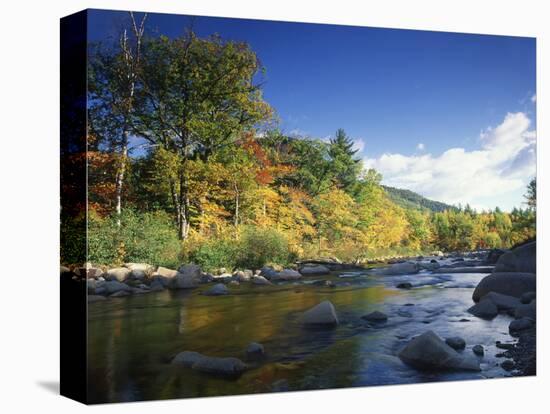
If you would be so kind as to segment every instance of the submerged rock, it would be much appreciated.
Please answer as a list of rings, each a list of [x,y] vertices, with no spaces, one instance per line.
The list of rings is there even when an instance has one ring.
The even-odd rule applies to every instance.
[[[227,295],[229,294],[229,290],[226,285],[222,283],[218,283],[203,293],[203,295],[210,296],[216,296]]]
[[[265,357],[265,351],[263,345],[255,342],[251,342],[247,347],[245,352],[246,354],[246,358],[249,360],[257,360],[262,358]]]
[[[417,263],[405,262],[403,263],[396,263],[387,268],[380,269],[380,273],[387,275],[394,275],[415,274],[420,271],[420,267]]]
[[[498,312],[497,306],[490,300],[484,299],[475,305],[469,308],[468,312],[478,317],[485,319],[491,319],[497,316]]]
[[[194,276],[193,274],[189,272],[185,274],[179,272],[175,277],[171,279],[170,287],[174,289],[190,289],[195,288],[198,286],[200,279],[200,273],[198,276]]]
[[[197,352],[189,351],[184,351],[175,356],[172,362],[172,364],[184,366],[203,373],[230,377],[234,377],[238,376],[247,369],[246,364],[238,358],[230,357],[213,357],[204,355]]]
[[[107,293],[110,294],[116,293],[120,291],[125,291],[129,292],[133,289],[131,287],[123,283],[116,281],[109,281],[102,284],[101,287],[104,288]]]
[[[397,283],[396,287],[400,289],[411,289],[412,287],[412,283],[408,282]]]
[[[110,295],[110,297],[122,297],[129,296],[130,294],[130,292],[125,290],[120,290]]]
[[[492,273],[481,280],[474,291],[473,296],[473,300],[477,302],[483,297],[490,292],[494,292],[518,298],[520,298],[524,293],[536,291],[536,275],[532,273]]]
[[[372,322],[384,322],[388,319],[387,315],[379,311],[375,311],[361,317],[363,319]]]
[[[398,357],[405,363],[420,370],[455,370],[480,371],[479,363],[475,358],[459,354],[432,331],[428,331],[410,341],[398,354]]]
[[[324,301],[319,304],[305,312],[302,317],[302,321],[305,325],[314,326],[320,326],[333,327],[339,324],[337,315],[335,309],[333,305],[330,301]]]

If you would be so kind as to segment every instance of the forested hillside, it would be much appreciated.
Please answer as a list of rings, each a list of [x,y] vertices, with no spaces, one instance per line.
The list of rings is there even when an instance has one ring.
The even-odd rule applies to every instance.
[[[422,210],[429,210],[433,212],[441,212],[452,209],[456,209],[456,207],[437,201],[428,199],[412,191],[406,189],[402,189],[386,186],[382,186],[387,193],[390,199],[395,203],[404,208],[414,208]]]
[[[534,204],[507,214],[498,210],[481,213],[468,209],[459,209],[426,199],[409,191],[382,187],[382,176],[374,170],[365,170],[354,148],[353,140],[340,128],[330,140],[286,136],[277,129],[275,111],[262,95],[263,68],[253,50],[245,43],[226,41],[217,36],[199,39],[191,30],[179,38],[147,37],[138,21],[115,45],[97,45],[90,47],[89,80],[89,151],[86,155],[89,168],[89,260],[102,265],[136,261],[173,266],[183,260],[197,262],[207,269],[218,267],[258,267],[269,262],[283,264],[305,257],[334,256],[347,261],[358,261],[386,254],[411,254],[434,250],[465,250],[490,247],[507,247],[534,235]],[[71,264],[75,256],[70,243],[63,247],[62,261]],[[70,240],[72,222],[67,222],[62,230]]]

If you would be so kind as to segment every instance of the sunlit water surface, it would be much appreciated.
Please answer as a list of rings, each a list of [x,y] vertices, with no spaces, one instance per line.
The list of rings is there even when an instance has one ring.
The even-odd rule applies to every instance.
[[[508,332],[509,317],[501,315],[489,322],[472,316],[465,311],[472,305],[472,289],[485,274],[422,274],[390,277],[364,274],[349,278],[341,278],[336,274],[272,286],[253,286],[246,284],[231,288],[231,295],[218,297],[203,296],[199,293],[212,285],[204,285],[192,291],[167,291],[104,301],[88,305],[88,319],[89,399],[96,403],[286,391],[501,377],[509,375],[497,365],[495,341],[512,342]],[[429,329],[435,331],[440,337],[462,336],[468,344],[464,352],[473,355],[471,348],[477,344],[484,345],[486,352],[481,361],[482,372],[455,372],[423,373],[404,365],[395,354],[413,337]],[[254,365],[238,379],[217,378],[196,372],[188,368],[171,365],[170,360],[178,352],[189,350],[213,356],[231,356],[245,359],[244,351],[249,342],[261,342],[268,356],[265,360]],[[300,323],[300,314],[323,300],[330,300],[337,310],[341,325],[331,330],[307,330]],[[369,324],[360,317],[376,309],[389,315],[388,322],[380,325]],[[334,288],[315,285],[313,281],[329,279],[340,285]],[[395,284],[410,281],[415,288],[409,290],[396,289]]]

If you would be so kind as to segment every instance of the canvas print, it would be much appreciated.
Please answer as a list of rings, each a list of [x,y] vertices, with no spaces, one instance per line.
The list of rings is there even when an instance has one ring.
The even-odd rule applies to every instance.
[[[61,20],[61,242],[62,394],[87,403],[105,403],[528,376],[536,374],[536,46],[535,38],[102,10],[86,10]]]

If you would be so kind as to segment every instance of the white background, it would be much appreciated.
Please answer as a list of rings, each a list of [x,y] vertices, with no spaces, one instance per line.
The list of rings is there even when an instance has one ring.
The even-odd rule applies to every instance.
[[[298,412],[333,413],[345,410],[371,413],[392,411],[461,413],[466,412],[541,412],[548,398],[550,387],[548,329],[548,283],[545,236],[548,230],[544,222],[548,155],[545,135],[549,129],[548,105],[550,66],[550,37],[547,11],[542,0],[426,1],[422,0],[384,1],[306,1],[182,0],[178,1],[112,0],[95,1],[67,0],[42,1],[12,0],[3,3],[0,24],[0,210],[0,336],[0,409],[3,413],[42,411],[61,413],[77,413],[87,409],[124,413],[197,411],[282,413]],[[538,104],[539,207],[539,273],[538,377],[530,378],[365,388],[328,391],[106,405],[88,408],[57,395],[59,354],[58,296],[58,188],[59,18],[87,7],[284,20],[530,36],[538,37]]]

